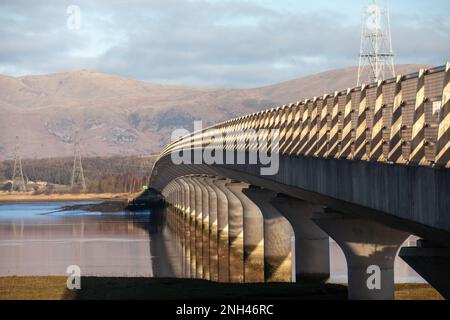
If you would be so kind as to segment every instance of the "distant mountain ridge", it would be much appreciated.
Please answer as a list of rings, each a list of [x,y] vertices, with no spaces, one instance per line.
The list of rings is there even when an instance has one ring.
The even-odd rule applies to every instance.
[[[246,89],[200,88],[176,85],[155,84],[87,70],[58,73],[46,75],[17,77],[0,76],[0,160],[12,159],[16,135],[20,137],[22,158],[38,158],[70,156],[72,152],[73,134],[76,128],[80,128],[82,153],[86,156],[98,156],[158,153],[164,145],[169,143],[172,130],[183,127],[191,131],[194,120],[202,120],[205,127],[241,115],[355,86],[357,67],[351,67],[328,71],[273,85],[258,88]],[[424,65],[397,65],[397,74],[407,74],[428,66]]]

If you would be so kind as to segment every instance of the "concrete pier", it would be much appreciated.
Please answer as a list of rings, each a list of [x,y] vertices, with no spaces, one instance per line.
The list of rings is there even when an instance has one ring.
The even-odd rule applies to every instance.
[[[358,218],[348,217],[343,214],[337,213],[318,213],[313,215],[313,220],[334,239],[344,252],[347,261],[348,277],[348,295],[349,299],[365,300],[387,300],[394,299],[394,261],[398,250],[409,234],[397,230],[373,221]]]
[[[229,281],[239,283],[244,282],[244,243],[243,220],[243,208],[239,199],[230,189],[230,185],[237,183],[238,182],[224,182],[220,181],[217,185],[226,196],[228,204],[228,224],[229,264]]]
[[[295,259],[296,277],[297,281],[305,280],[312,281],[310,280],[324,281],[329,278],[330,274],[329,245],[329,236],[312,221],[312,217],[313,213],[323,211],[323,207],[298,199],[282,195],[279,195],[271,200],[271,204],[291,223],[295,236]]]
[[[195,239],[196,271],[196,278],[203,279],[203,237],[202,233],[203,225],[203,216],[202,212],[203,208],[202,201],[203,198],[202,193],[202,189],[198,180],[198,176],[193,176],[191,179],[194,187],[195,197]]]
[[[202,220],[201,227],[202,225],[201,231],[202,235],[201,239],[202,243],[202,261],[203,275],[203,279],[208,280],[210,279],[210,272],[209,267],[210,269],[209,246],[210,248],[209,241],[209,194],[208,190],[205,185],[205,177],[197,177],[196,180],[201,190],[202,200],[202,214],[201,218]]]
[[[196,256],[196,203],[195,188],[191,178],[186,176],[186,182],[189,188],[189,201],[190,205],[189,207],[190,227],[189,225],[190,230],[189,234],[190,236],[189,242],[190,252],[190,278],[197,278],[196,269],[196,263],[197,265]]]
[[[184,246],[184,274],[186,278],[190,278],[191,276],[190,270],[191,266],[190,239],[190,195],[189,186],[183,177],[178,180],[182,186],[183,190],[182,189],[183,195],[183,206],[184,228],[184,234],[182,235]]]
[[[176,206],[177,228],[177,235],[180,240],[177,244],[177,250],[179,251],[179,255],[182,257],[181,262],[181,267],[180,269],[183,276],[185,276],[185,244],[184,240],[185,230],[185,225],[184,221],[185,217],[184,198],[184,188],[182,183],[179,178],[173,181],[176,186],[176,191],[175,189],[176,197],[176,203],[175,208]]]
[[[294,236],[294,232],[292,227],[288,220],[273,206],[271,200],[276,197],[276,193],[271,191],[253,187],[253,188],[244,189],[243,193],[255,203],[259,208],[263,216],[264,226],[264,273],[266,282],[296,282],[295,267],[295,263],[293,263],[293,253],[295,253],[295,242],[292,240]]]
[[[227,185],[229,189],[233,192],[240,201],[243,209],[243,229],[244,251],[244,282],[264,282],[264,221],[262,213],[259,207],[250,199],[246,196],[245,191],[249,186],[244,183],[232,183]]]
[[[214,179],[211,185],[216,192],[217,200],[217,221],[218,243],[217,251],[218,253],[218,282],[229,282],[230,273],[229,268],[229,232],[228,199],[225,192],[224,193],[225,184],[229,182],[228,180],[224,179]]]
[[[218,206],[218,198],[216,189],[213,185],[213,179],[208,177],[209,178],[204,178],[204,185],[208,192],[209,198],[209,234],[208,238],[209,248],[209,264],[210,280],[214,281],[218,281],[218,242],[218,223],[217,219],[218,213],[217,214]]]

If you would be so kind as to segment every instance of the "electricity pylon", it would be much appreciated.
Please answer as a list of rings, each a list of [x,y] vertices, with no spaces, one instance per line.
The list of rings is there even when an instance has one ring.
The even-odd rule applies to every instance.
[[[13,171],[12,182],[11,191],[17,190],[21,192],[25,192],[26,190],[26,186],[23,171],[20,153],[19,137],[17,135],[16,137],[16,141],[14,159],[14,167]]]
[[[80,187],[82,191],[86,191],[86,186],[83,169],[82,164],[80,149],[80,145],[79,132],[78,130],[75,131],[74,144],[74,160],[72,173],[71,180],[71,188],[78,187]]]
[[[391,77],[395,77],[394,56],[392,48],[392,42],[390,28],[389,12],[386,0],[384,8],[381,8],[378,0],[366,0],[365,10],[363,16],[361,36],[361,41],[359,59],[357,86],[359,86],[363,83],[371,83],[386,79]]]

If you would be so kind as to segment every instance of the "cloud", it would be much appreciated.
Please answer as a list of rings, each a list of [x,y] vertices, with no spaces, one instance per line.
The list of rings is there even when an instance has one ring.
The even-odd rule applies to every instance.
[[[255,1],[198,1],[176,0],[128,1],[76,1],[81,9],[81,29],[77,31],[68,30],[66,25],[68,1],[16,1],[0,5],[0,73],[14,75],[55,72],[85,68],[154,82],[173,83],[213,87],[251,87],[274,83],[325,70],[356,64],[359,47],[359,8],[350,9],[348,14],[329,8],[302,10],[301,5],[311,6],[305,1],[300,5],[289,2],[283,7]],[[394,15],[392,21],[394,47],[398,63],[415,63],[442,64],[448,59],[450,26],[446,19],[436,19],[436,13],[412,16],[410,7],[408,13]]]

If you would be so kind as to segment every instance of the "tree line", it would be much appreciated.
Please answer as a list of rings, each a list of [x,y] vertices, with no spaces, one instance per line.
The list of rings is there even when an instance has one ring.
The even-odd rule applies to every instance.
[[[141,190],[143,186],[148,184],[152,166],[156,156],[141,157],[137,156],[118,156],[114,157],[94,157],[84,158],[82,162],[87,188],[87,192],[96,193],[111,193],[134,192]],[[65,185],[69,187],[71,178],[73,166],[73,158],[65,158],[31,159],[23,159],[22,162],[23,171],[25,180],[29,183],[40,181],[47,182],[50,188],[53,183],[53,185]],[[10,180],[12,177],[14,164],[13,160],[0,162],[0,181]]]

